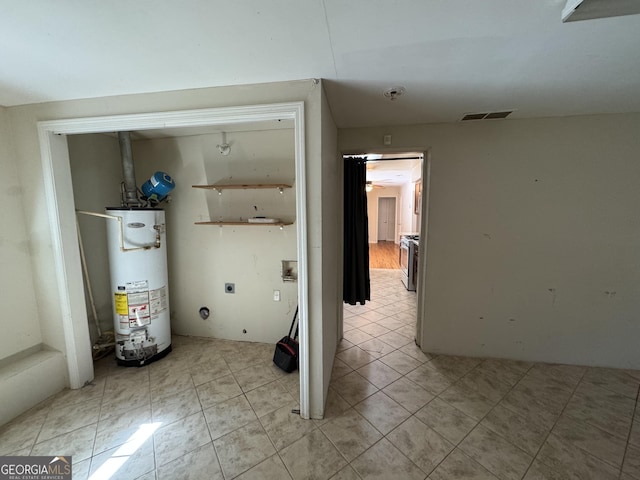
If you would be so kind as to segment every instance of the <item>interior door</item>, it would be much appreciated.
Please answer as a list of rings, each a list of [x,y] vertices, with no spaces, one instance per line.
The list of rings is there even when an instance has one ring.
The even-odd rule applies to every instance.
[[[396,199],[393,197],[382,197],[378,199],[378,241],[395,241],[395,207]]]

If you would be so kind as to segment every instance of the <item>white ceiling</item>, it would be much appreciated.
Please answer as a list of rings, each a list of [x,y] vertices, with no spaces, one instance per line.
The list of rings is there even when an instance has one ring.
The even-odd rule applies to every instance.
[[[458,121],[464,113],[516,109],[510,118],[516,118],[640,111],[640,14],[562,24],[561,15],[566,0],[269,0],[222,1],[218,0],[101,0],[97,2],[82,0],[0,0],[0,105],[10,106],[48,101],[215,86],[323,77],[334,117],[339,127],[386,125]],[[394,85],[406,86],[406,94],[394,101],[384,98],[383,91]]]
[[[367,161],[366,168],[366,177],[367,181],[371,181],[376,187],[387,187],[400,186],[411,182],[411,175],[412,171],[416,166],[421,164],[421,159],[414,159],[410,160],[393,160]]]

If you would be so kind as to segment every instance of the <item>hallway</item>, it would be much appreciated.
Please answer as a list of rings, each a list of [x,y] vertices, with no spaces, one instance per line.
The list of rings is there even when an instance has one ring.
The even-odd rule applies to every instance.
[[[380,241],[377,243],[369,243],[369,265],[370,269],[399,269],[399,246],[393,242],[389,241]]]

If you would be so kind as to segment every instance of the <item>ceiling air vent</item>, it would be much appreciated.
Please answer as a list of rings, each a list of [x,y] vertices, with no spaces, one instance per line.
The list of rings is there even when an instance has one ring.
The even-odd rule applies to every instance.
[[[488,113],[475,113],[471,114],[465,114],[463,118],[462,117],[462,121],[473,120],[480,120],[485,118],[487,114]]]
[[[499,119],[503,119],[510,115],[514,111],[513,110],[509,111],[488,112],[480,113],[473,113],[465,114],[461,120],[461,121],[476,120]]]
[[[566,5],[562,13],[562,22],[568,22],[603,18],[639,14],[640,14],[640,2],[637,0],[567,0]]]
[[[502,111],[498,112],[492,112],[486,115],[484,119],[501,119],[505,118],[513,112],[511,111]]]

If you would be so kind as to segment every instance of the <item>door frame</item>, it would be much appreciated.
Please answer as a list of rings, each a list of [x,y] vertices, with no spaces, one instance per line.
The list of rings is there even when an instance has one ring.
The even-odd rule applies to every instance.
[[[55,277],[62,314],[62,322],[70,387],[75,389],[80,388],[94,377],[78,242],[76,234],[75,211],[67,140],[66,135],[138,130],[215,126],[285,119],[293,119],[294,131],[297,252],[298,268],[300,402],[300,415],[304,418],[309,418],[310,395],[309,371],[308,275],[305,136],[304,102],[286,103],[159,112],[40,121],[38,127],[49,223],[52,237],[55,266]]]
[[[420,246],[418,264],[418,283],[422,285],[417,289],[417,312],[416,333],[415,342],[420,347],[425,343],[427,331],[426,326],[426,321],[427,289],[429,285],[426,274],[428,271],[427,267],[429,236],[429,214],[430,204],[429,200],[430,192],[431,170],[432,161],[430,148],[424,151],[422,170],[422,185],[420,231]]]
[[[420,252],[418,270],[418,276],[421,286],[417,289],[416,330],[415,342],[420,347],[425,343],[424,340],[427,333],[425,328],[426,322],[426,303],[428,283],[425,273],[427,269],[428,246],[429,232],[428,225],[430,202],[429,203],[432,158],[430,148],[422,146],[413,148],[401,147],[386,147],[382,148],[375,146],[368,147],[364,146],[359,148],[352,148],[340,151],[341,157],[353,155],[362,155],[362,152],[379,153],[389,153],[422,152],[423,156],[421,173],[422,185],[420,235]],[[339,337],[342,337],[342,332],[339,332]],[[341,277],[345,274],[341,271]],[[341,242],[344,243],[344,237]]]

